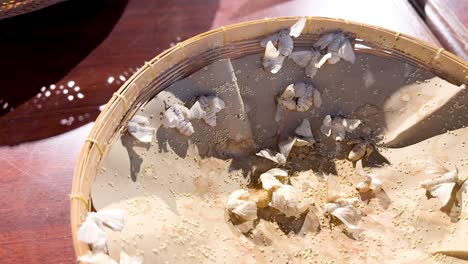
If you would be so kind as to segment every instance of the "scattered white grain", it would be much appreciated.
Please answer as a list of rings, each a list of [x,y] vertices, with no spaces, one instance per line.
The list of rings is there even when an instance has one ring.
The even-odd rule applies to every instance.
[[[69,81],[67,84],[68,87],[71,88],[75,86],[75,82],[73,81]]]
[[[108,85],[109,84],[112,84],[114,81],[115,80],[113,76],[109,76],[107,80]]]
[[[61,119],[60,122],[61,125],[66,125],[68,122],[68,120],[66,119]]]
[[[3,106],[3,109],[6,109],[8,106],[8,102],[5,102]]]
[[[52,84],[48,87],[52,90],[54,90],[56,87],[56,85],[54,84]]]
[[[63,92],[63,94],[68,94],[68,90],[66,89],[64,89]]]
[[[40,91],[43,92],[45,92],[46,88],[44,85],[43,87],[41,87]]]
[[[76,92],[80,91],[80,87],[79,86],[75,86],[77,87],[74,87],[74,91]]]
[[[70,101],[72,101],[74,98],[74,96],[72,95],[70,95],[66,98]]]
[[[126,80],[125,76],[121,75],[120,74],[119,78],[121,81],[125,81]]]
[[[44,95],[47,97],[48,97],[52,94],[51,93],[50,91],[46,91]]]
[[[38,98],[40,98],[42,95],[42,93],[39,93],[35,96]]]
[[[84,95],[82,93],[78,93],[77,96],[77,98],[82,99],[84,98]]]

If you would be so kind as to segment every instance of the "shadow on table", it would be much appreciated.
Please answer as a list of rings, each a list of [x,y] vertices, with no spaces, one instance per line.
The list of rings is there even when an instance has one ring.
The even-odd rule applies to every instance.
[[[81,61],[98,45],[103,41],[115,25],[127,3],[127,0],[74,1],[68,1],[37,11],[7,19],[0,20],[0,31],[2,35],[0,42],[1,57],[0,68],[1,75],[0,82],[0,116],[5,114],[12,108],[16,107],[37,94],[42,86],[55,83],[65,75]]]
[[[200,1],[106,0],[86,1],[70,0],[59,4],[34,12],[0,21],[0,47],[2,51],[2,57],[0,61],[0,145],[12,145],[42,139],[61,134],[82,126],[96,119],[99,114],[98,106],[107,102],[117,88],[135,72],[136,68],[175,42],[203,32],[209,29],[219,5],[218,0]],[[125,66],[125,71],[110,85],[107,78],[121,71]],[[66,79],[72,70],[78,73],[74,79],[76,83]],[[94,66],[90,70],[77,64],[84,63]],[[109,58],[109,54],[119,54],[118,63],[115,57]],[[97,84],[95,80],[101,78],[104,85]],[[95,76],[81,76],[91,71]],[[102,48],[96,49],[106,39]],[[108,37],[111,31],[115,33]]]

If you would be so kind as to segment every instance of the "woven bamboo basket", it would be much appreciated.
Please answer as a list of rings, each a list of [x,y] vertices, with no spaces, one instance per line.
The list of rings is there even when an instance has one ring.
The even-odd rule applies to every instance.
[[[22,14],[38,10],[63,1],[64,0],[10,0],[6,1],[1,1],[0,8],[0,19],[11,17]]]
[[[263,52],[263,48],[258,44],[260,39],[269,34],[290,26],[296,22],[299,17],[281,17],[245,22],[209,31],[196,36],[178,44],[145,63],[141,69],[128,79],[114,95],[99,116],[82,149],[74,175],[71,193],[71,225],[74,247],[77,257],[87,253],[89,249],[87,245],[77,240],[77,232],[80,225],[92,207],[90,198],[91,186],[100,168],[101,161],[108,154],[110,147],[124,129],[127,122],[137,110],[157,94],[176,81],[181,79],[221,58],[229,58],[233,59],[252,54]],[[367,48],[355,49],[359,53],[371,53],[379,56],[399,58],[405,61],[426,69],[454,84],[459,85],[468,83],[468,64],[457,56],[431,44],[426,43],[407,35],[374,26],[338,19],[315,17],[308,17],[306,27],[302,35],[294,42],[295,46],[307,46],[322,33],[339,29],[355,37],[358,43]]]

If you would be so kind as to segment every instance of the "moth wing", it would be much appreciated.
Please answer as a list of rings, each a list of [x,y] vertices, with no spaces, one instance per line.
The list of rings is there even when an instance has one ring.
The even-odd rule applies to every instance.
[[[127,253],[122,250],[120,254],[120,259],[119,264],[142,264],[143,262],[143,257],[141,256],[129,256]]]
[[[351,63],[354,63],[356,58],[355,55],[352,44],[351,43],[348,39],[345,38],[342,43],[340,48],[338,52],[338,56],[347,61]]]
[[[268,149],[264,149],[264,150],[259,151],[256,155],[270,160],[276,163],[281,164],[285,164],[286,162],[286,158],[283,154],[279,153],[273,151]]]
[[[101,210],[96,213],[98,218],[107,226],[110,228],[115,231],[120,231],[123,229],[124,225],[124,216],[125,212],[123,210],[119,209],[103,209],[105,210]]]
[[[351,206],[347,206],[345,207],[341,207],[334,210],[331,214],[340,220],[346,226],[349,231],[353,233],[363,231],[356,225],[360,218],[360,214],[357,211],[357,209]]]
[[[320,128],[320,130],[322,133],[328,137],[331,135],[332,121],[332,119],[330,115],[328,115],[324,118],[323,123]]]
[[[341,191],[341,187],[339,183],[335,180],[332,174],[329,174],[327,182],[327,196],[326,198],[327,202],[333,202],[339,198],[341,198],[343,195]]]
[[[305,27],[307,19],[305,17],[301,17],[293,26],[291,26],[289,33],[289,35],[296,38],[300,36]]]
[[[307,51],[296,51],[291,53],[289,57],[291,59],[298,65],[302,67],[306,67],[310,62],[312,58],[312,51]]]
[[[93,247],[105,247],[108,237],[106,233],[102,229],[92,218],[88,217],[83,223],[80,227],[78,233],[78,240],[83,242],[89,244],[93,245]]]
[[[452,191],[455,186],[456,182],[450,182],[448,183],[443,183],[435,186],[431,188],[430,193],[433,196],[439,199],[443,204],[443,206],[447,205],[450,200],[452,195]]]
[[[361,123],[362,122],[358,119],[346,119],[344,117],[342,123],[345,128],[347,132],[353,132]]]
[[[305,119],[304,118],[300,126],[295,129],[295,133],[299,136],[306,138],[313,137],[312,131],[311,130],[311,126],[309,120]]]
[[[287,159],[291,150],[295,143],[296,143],[297,139],[296,137],[292,137],[292,138],[286,140],[279,143],[279,145],[280,153]]]
[[[449,170],[437,160],[433,158],[430,158],[425,161],[425,173],[430,174],[437,175],[435,176],[440,176],[448,172],[449,172]]]
[[[189,119],[201,119],[205,117],[206,116],[206,112],[205,111],[201,106],[201,105],[198,100],[190,109],[189,112]]]

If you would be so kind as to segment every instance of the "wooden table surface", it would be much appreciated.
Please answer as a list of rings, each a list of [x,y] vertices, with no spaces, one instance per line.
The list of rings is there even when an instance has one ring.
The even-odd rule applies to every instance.
[[[404,0],[325,0],[262,0],[258,1],[242,0],[108,0],[83,1],[71,0],[40,11],[0,21],[0,133],[0,263],[71,263],[75,261],[69,223],[69,196],[74,168],[81,147],[99,113],[99,106],[106,103],[114,92],[138,67],[175,43],[213,28],[249,19],[286,15],[305,15],[338,17],[377,25],[408,34],[438,45],[440,44],[409,4]]]

